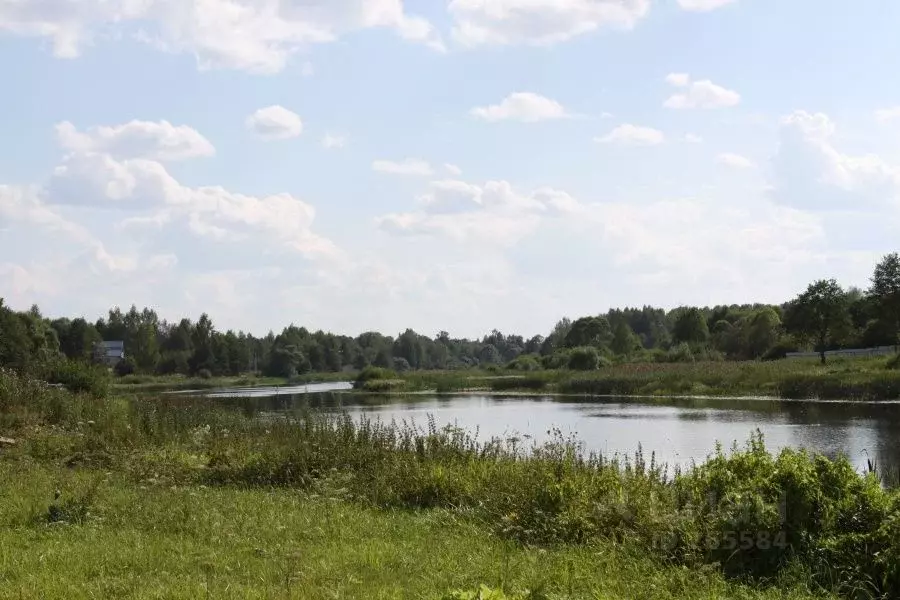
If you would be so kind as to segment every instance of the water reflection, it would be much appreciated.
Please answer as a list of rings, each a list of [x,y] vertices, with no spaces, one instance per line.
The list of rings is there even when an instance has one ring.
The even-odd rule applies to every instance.
[[[257,414],[275,415],[310,410],[345,412],[356,418],[364,416],[385,421],[412,422],[424,426],[432,416],[437,426],[456,425],[478,433],[481,439],[495,437],[528,436],[539,442],[548,439],[548,430],[556,428],[583,441],[586,450],[606,453],[633,454],[640,445],[646,454],[654,452],[658,461],[685,466],[694,461],[702,461],[713,451],[717,442],[729,449],[735,442],[742,445],[757,428],[763,432],[768,447],[776,451],[785,447],[804,448],[833,457],[843,453],[860,469],[865,468],[870,457],[884,470],[897,470],[900,457],[900,404],[673,398],[614,398],[591,401],[532,397],[448,396],[410,396],[399,399],[359,396],[336,393],[314,393],[295,395],[281,393],[277,396],[242,398],[235,395],[220,397],[222,402],[237,404]]]

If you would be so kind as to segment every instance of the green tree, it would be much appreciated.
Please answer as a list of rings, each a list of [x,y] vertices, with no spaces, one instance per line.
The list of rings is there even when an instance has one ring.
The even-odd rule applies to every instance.
[[[869,297],[873,300],[882,319],[892,328],[895,347],[900,351],[900,256],[897,252],[886,255],[877,266],[871,279],[871,286],[869,290]]]
[[[707,342],[709,338],[709,330],[706,319],[701,311],[697,307],[692,307],[680,312],[675,321],[673,329],[673,338],[676,343],[703,344]]]
[[[586,347],[580,347],[572,349],[569,353],[568,362],[568,368],[580,371],[591,371],[599,369],[600,365],[600,357],[596,348],[591,346]]]
[[[745,333],[746,353],[747,358],[758,358],[762,356],[778,342],[781,328],[781,319],[776,311],[770,306],[759,310],[742,320],[742,329]]]
[[[634,333],[628,323],[623,319],[619,319],[614,327],[613,336],[610,345],[613,352],[619,355],[629,355],[640,345],[640,341]]]
[[[574,322],[564,340],[564,346],[568,348],[591,346],[597,347],[601,346],[608,345],[612,338],[612,331],[608,320],[602,316],[595,317],[583,317]]]
[[[820,354],[822,364],[826,363],[826,351],[831,347],[836,345],[846,336],[850,326],[850,319],[847,296],[835,279],[815,281],[789,305],[785,313],[785,328],[799,339],[805,341],[811,341],[816,352]]]
[[[193,352],[188,362],[192,374],[196,374],[201,370],[215,371],[216,367],[216,360],[214,351],[213,338],[215,332],[213,324],[208,315],[203,313],[194,327],[191,336]]]

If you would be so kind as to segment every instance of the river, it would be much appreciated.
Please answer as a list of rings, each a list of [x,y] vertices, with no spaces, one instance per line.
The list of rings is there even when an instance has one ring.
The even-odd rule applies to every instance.
[[[495,437],[520,436],[526,445],[547,441],[551,429],[557,429],[565,436],[575,436],[587,451],[631,456],[641,446],[647,459],[654,452],[658,462],[686,466],[693,461],[703,461],[720,442],[728,449],[735,441],[742,445],[757,428],[763,433],[768,449],[776,451],[785,447],[804,448],[833,457],[843,453],[861,470],[870,458],[883,468],[896,470],[900,461],[900,403],[821,402],[735,399],[642,398],[586,399],[525,396],[458,395],[454,396],[363,397],[331,392],[345,390],[350,384],[321,384],[291,388],[261,388],[253,390],[224,390],[207,394],[271,416],[306,409],[348,413],[352,417],[411,422],[424,427],[431,417],[438,426],[455,425],[477,434],[482,441]]]

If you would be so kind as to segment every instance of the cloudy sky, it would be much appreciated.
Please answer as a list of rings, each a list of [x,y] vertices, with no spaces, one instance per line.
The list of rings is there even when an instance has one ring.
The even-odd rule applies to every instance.
[[[49,314],[100,316],[111,306],[151,305],[168,319],[208,312],[219,327],[265,332],[292,322],[343,333],[376,329],[393,335],[409,326],[427,334],[480,335],[495,327],[524,334],[546,332],[560,316],[595,314],[614,306],[783,301],[821,276],[864,287],[878,257],[898,248],[898,193],[900,189],[900,35],[900,4],[894,0],[172,0],[0,0],[0,296],[17,309],[36,302]]]

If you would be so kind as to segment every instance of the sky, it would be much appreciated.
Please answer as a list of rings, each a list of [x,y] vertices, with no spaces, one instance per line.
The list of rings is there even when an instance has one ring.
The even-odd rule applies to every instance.
[[[900,35],[900,3],[891,0],[119,0],[0,0],[0,298],[20,310],[36,302],[46,314],[97,318],[113,306],[152,306],[167,320],[208,313],[218,328],[264,333],[292,323],[348,335],[373,330],[395,335],[409,327],[428,335],[480,336],[495,328],[525,335],[548,332],[559,318],[598,314],[612,307],[702,305],[786,301],[816,279],[831,278],[864,288],[878,258],[898,249],[900,193]]]

